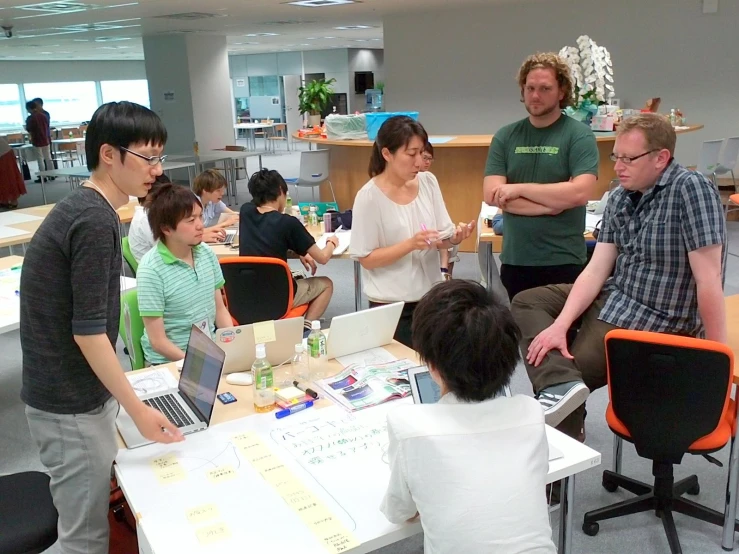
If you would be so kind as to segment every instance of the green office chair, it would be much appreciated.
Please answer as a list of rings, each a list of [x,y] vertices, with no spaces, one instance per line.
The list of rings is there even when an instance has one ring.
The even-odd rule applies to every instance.
[[[139,310],[137,298],[137,290],[129,290],[124,292],[121,299],[121,310],[119,326],[119,333],[126,347],[131,364],[132,370],[136,370],[144,368],[145,362],[141,341],[144,331],[144,325]]]
[[[132,272],[135,278],[138,267],[138,263],[133,255],[132,251],[131,251],[128,237],[122,237],[122,254]]]

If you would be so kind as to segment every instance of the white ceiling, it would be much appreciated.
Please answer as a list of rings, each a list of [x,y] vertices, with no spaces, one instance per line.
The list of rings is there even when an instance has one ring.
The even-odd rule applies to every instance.
[[[0,33],[0,60],[73,60],[143,60],[142,36],[166,33],[202,33],[226,35],[230,53],[254,53],[336,48],[382,48],[382,18],[393,13],[455,7],[461,4],[493,4],[508,0],[364,0],[350,4],[322,7],[306,7],[290,5],[284,0],[141,0],[80,0],[39,2],[35,0],[0,0],[0,24],[13,27],[13,38],[6,38]],[[340,30],[335,27],[368,25],[368,29]],[[277,33],[279,36],[245,36],[254,33]]]

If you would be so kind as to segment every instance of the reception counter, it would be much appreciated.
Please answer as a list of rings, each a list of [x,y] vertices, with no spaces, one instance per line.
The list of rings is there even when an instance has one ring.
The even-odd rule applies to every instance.
[[[450,217],[456,223],[477,220],[482,199],[482,183],[488,150],[493,135],[458,135],[451,137],[440,137],[430,136],[435,155],[431,171],[437,176]],[[351,209],[356,193],[369,179],[368,169],[373,140],[331,140],[312,137],[300,137],[295,133],[293,138],[315,144],[330,150],[330,177],[340,210]],[[609,159],[615,138],[615,132],[595,132],[600,156],[599,175],[593,199],[600,199],[615,176],[614,165]],[[467,252],[475,252],[475,237],[473,236],[462,243],[461,250]],[[676,128],[678,134],[702,129],[702,124]],[[321,200],[326,201],[332,200],[328,185],[321,185]]]

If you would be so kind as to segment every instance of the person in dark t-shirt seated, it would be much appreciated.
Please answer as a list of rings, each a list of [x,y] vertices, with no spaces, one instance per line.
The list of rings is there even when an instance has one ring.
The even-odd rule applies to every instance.
[[[329,237],[324,248],[320,248],[313,237],[297,218],[283,213],[286,203],[287,185],[283,177],[276,170],[262,169],[249,179],[248,188],[252,196],[252,201],[241,206],[240,214],[239,251],[241,256],[257,256],[278,258],[287,261],[288,249],[298,254],[305,268],[315,275],[317,269],[316,262],[323,265],[329,261],[338,243],[337,237]],[[294,294],[293,307],[309,304],[305,317],[307,327],[310,328],[310,321],[317,320],[325,311],[330,301],[333,290],[332,281],[327,277],[310,277],[294,281]]]

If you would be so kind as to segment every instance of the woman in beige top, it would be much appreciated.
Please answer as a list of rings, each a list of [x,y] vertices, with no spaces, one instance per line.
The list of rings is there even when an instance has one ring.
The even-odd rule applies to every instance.
[[[370,179],[357,194],[353,208],[352,238],[350,248],[350,255],[361,263],[365,294],[370,301],[370,306],[401,301],[406,302],[394,339],[411,347],[411,328],[413,312],[417,303],[432,286],[443,280],[439,266],[439,249],[458,245],[474,231],[474,221],[455,227],[448,214],[436,179],[431,173],[421,172],[423,148],[429,138],[421,124],[406,116],[396,116],[387,120],[379,130],[373,149],[369,170]]]

